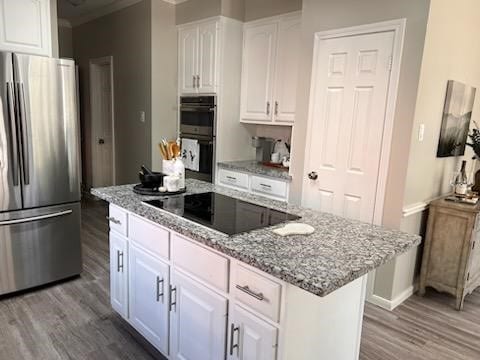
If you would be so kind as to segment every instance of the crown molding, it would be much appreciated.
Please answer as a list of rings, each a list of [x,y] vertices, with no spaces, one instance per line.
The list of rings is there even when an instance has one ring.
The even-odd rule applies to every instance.
[[[175,5],[177,5],[184,2],[189,1],[190,0],[162,0],[162,1]]]
[[[70,21],[64,18],[58,18],[57,22],[58,26],[57,24],[58,27],[72,28],[72,25]]]

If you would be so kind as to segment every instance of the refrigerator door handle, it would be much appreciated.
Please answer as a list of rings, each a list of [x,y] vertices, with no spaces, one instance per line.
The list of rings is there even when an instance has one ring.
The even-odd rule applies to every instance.
[[[13,185],[18,187],[19,183],[19,170],[18,147],[17,128],[15,118],[16,118],[15,109],[14,91],[13,84],[9,82],[6,84],[7,88],[7,101],[8,117],[11,141],[11,149],[12,155],[11,159],[12,163],[11,165],[12,169]]]
[[[22,142],[23,169],[24,181],[24,185],[29,185],[30,181],[29,160],[30,160],[29,153],[28,138],[26,118],[26,113],[25,98],[24,87],[23,83],[17,83],[17,88],[19,104],[19,113],[21,130]]]
[[[20,224],[30,222],[48,219],[67,215],[71,214],[74,212],[71,210],[67,210],[63,211],[42,215],[26,218],[9,220],[3,221],[0,222],[0,226],[4,226]]]

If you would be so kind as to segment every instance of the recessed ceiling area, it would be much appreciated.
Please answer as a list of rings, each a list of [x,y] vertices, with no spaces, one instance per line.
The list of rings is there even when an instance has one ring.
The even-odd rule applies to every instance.
[[[69,20],[87,15],[103,7],[111,5],[115,3],[123,2],[123,0],[63,0],[57,0],[57,5],[58,17]]]

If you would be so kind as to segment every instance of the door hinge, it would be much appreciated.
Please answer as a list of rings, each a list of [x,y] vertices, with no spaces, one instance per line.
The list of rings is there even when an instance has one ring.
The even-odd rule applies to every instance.
[[[388,71],[392,71],[393,65],[393,56],[390,56],[388,62]]]

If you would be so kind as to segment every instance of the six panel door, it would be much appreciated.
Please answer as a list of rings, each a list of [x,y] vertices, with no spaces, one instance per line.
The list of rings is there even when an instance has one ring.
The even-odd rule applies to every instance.
[[[50,0],[0,0],[0,40],[0,50],[50,56],[52,47],[51,40],[50,15]]]
[[[328,39],[317,39],[314,62],[314,73],[312,77],[311,109],[309,129],[310,147],[306,149],[306,173],[316,171],[318,179],[309,179],[305,173],[303,200],[306,206],[345,217],[373,223],[386,110],[394,35],[392,31]]]
[[[229,330],[230,332],[229,337],[230,341],[229,346],[228,360],[238,359],[245,360],[275,360],[277,351],[277,329],[241,307],[235,304],[232,313],[232,324]]]
[[[169,313],[168,299],[169,279],[169,266],[135,246],[129,245],[129,318],[132,325],[152,344],[160,351],[165,354],[168,354]]]
[[[271,121],[273,117],[274,105],[272,102],[274,74],[274,59],[276,51],[277,35],[277,24],[269,24],[246,28],[244,34],[244,48],[242,78],[241,103],[241,121]]]
[[[171,358],[181,360],[202,360],[225,359],[227,308],[227,300],[174,268],[172,274],[172,286],[174,290],[172,296],[171,327]]]
[[[217,73],[216,68],[217,56],[217,31],[218,23],[216,22],[199,25],[198,57],[198,70],[197,87],[199,93],[214,93],[216,90],[216,81]]]
[[[179,62],[178,66],[180,91],[183,93],[194,93],[198,90],[196,86],[198,73],[197,68],[198,61],[197,59],[198,53],[198,27],[192,25],[192,27],[181,29],[179,32]]]
[[[124,318],[128,318],[128,274],[127,267],[128,263],[127,246],[127,240],[114,232],[110,232],[110,292],[112,308]]]

